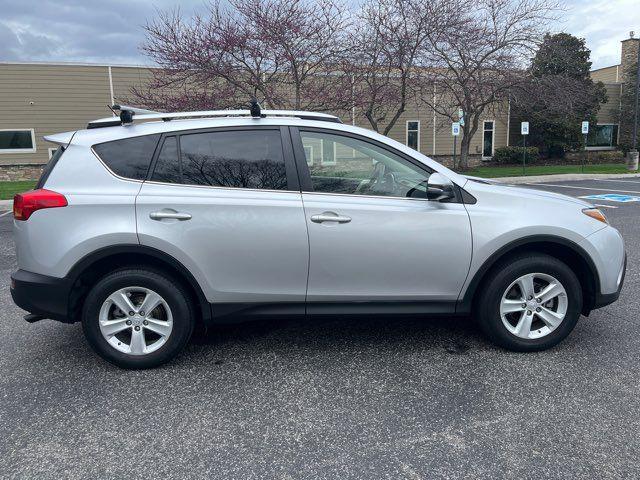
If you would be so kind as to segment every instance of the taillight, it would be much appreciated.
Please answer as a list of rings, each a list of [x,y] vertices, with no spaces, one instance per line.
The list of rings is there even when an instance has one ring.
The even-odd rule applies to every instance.
[[[44,189],[38,189],[14,195],[13,212],[15,220],[26,220],[37,210],[49,208],[64,207],[68,205],[65,196],[59,193]]]

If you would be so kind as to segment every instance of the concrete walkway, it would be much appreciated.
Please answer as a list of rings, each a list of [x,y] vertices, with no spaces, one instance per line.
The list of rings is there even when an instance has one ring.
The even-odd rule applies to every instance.
[[[527,176],[505,177],[493,178],[489,179],[504,183],[516,184],[531,183],[550,183],[560,181],[609,179],[624,178],[633,178],[640,177],[640,173],[618,174],[575,174],[557,174],[547,175]]]

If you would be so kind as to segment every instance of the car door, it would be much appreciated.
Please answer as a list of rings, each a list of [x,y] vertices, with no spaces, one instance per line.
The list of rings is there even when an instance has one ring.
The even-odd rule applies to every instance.
[[[213,303],[213,314],[274,303],[292,303],[293,310],[303,314],[308,268],[308,237],[288,129],[277,127],[226,128],[168,134],[164,135],[153,162],[150,178],[144,182],[136,201],[139,241],[143,244],[166,252],[184,265],[196,278],[208,300]]]
[[[335,307],[335,303],[348,304],[357,311],[381,310],[398,311],[400,302],[410,311],[452,311],[469,269],[472,248],[470,222],[464,205],[457,200],[445,203],[426,200],[426,184],[430,171],[425,165],[385,145],[366,138],[333,130],[291,128],[303,195],[303,199],[310,244],[310,262],[307,295],[308,313],[322,312]]]

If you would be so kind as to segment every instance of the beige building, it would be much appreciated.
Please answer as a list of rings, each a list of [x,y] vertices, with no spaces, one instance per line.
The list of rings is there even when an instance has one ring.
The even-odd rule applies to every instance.
[[[628,118],[621,118],[621,98],[628,69],[637,63],[638,55],[638,49],[640,45],[640,39],[631,37],[621,42],[621,60],[619,64],[598,69],[591,71],[592,80],[603,82],[607,91],[608,99],[606,103],[602,105],[598,115],[598,123],[590,132],[587,144],[589,149],[615,149],[621,141],[621,134],[630,131],[632,119]]]
[[[131,95],[131,87],[144,85],[152,74],[150,67],[138,66],[51,63],[5,63],[0,63],[0,180],[37,177],[40,166],[47,162],[52,150],[42,137],[48,134],[85,128],[88,121],[110,115],[107,105],[123,102]],[[443,161],[447,161],[453,152],[453,140],[450,121],[437,115],[427,108],[410,107],[402,116],[390,132],[391,137],[414,148],[427,155],[439,157]],[[496,148],[507,144],[509,121],[506,107],[500,114],[486,116],[481,123],[481,127],[472,140],[471,153],[477,160],[491,158]],[[352,123],[352,118],[342,118],[346,122]],[[359,122],[360,126],[367,127],[367,123]]]

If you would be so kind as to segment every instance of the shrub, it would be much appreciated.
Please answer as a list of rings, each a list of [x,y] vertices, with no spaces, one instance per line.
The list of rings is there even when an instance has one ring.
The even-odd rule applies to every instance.
[[[507,146],[509,147],[502,147],[495,149],[494,156],[494,161],[500,164],[518,164],[522,162],[523,158],[523,147]],[[539,151],[538,147],[532,146],[526,148],[526,164],[535,163],[539,158]]]
[[[608,163],[613,163],[624,162],[625,154],[621,151],[616,150],[612,151],[603,151],[598,153],[597,157],[599,162]]]

